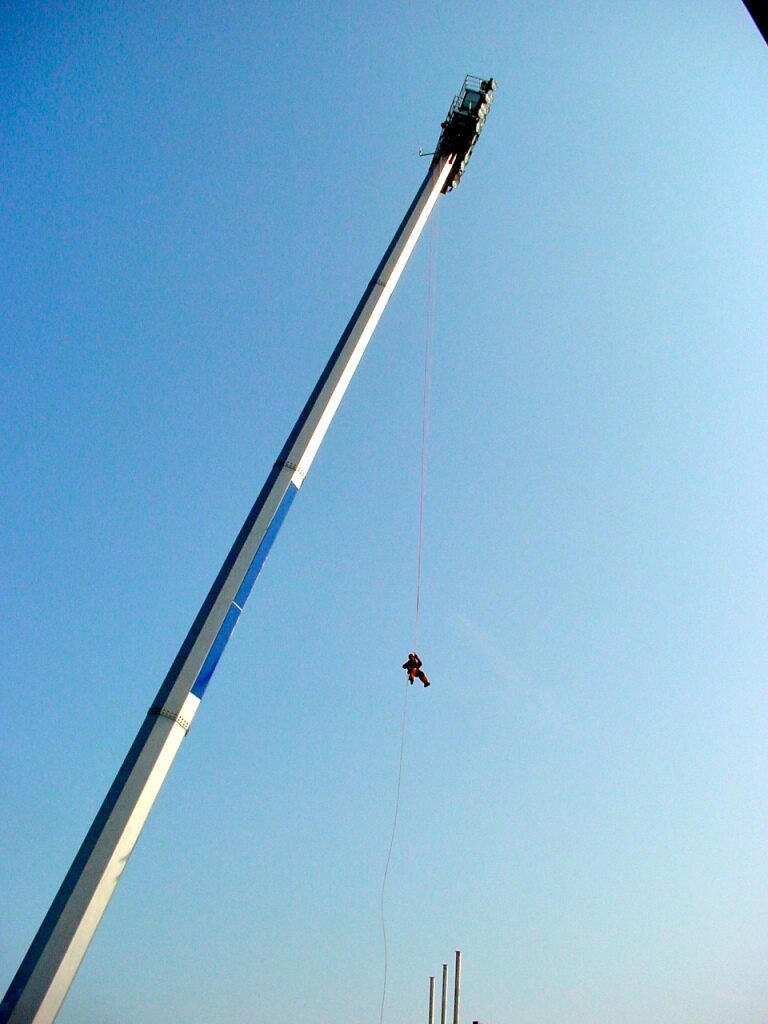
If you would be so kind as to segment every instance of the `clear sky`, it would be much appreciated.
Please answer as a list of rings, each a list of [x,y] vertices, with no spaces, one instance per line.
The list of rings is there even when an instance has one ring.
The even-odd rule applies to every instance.
[[[767,472],[768,50],[739,0],[421,4],[206,3],[5,4],[0,19],[1,180],[3,692],[0,721],[0,987],[9,983],[252,501],[426,169],[417,149],[430,149],[464,73],[496,76],[500,91],[462,185],[440,203],[420,649],[434,686],[410,692],[399,826],[386,895],[390,961],[386,1024],[425,1020],[429,975],[464,950],[463,1020],[502,1024],[763,1024],[768,1016]],[[291,512],[59,1018],[61,1024],[376,1023],[383,965],[378,902],[397,781],[404,657],[413,641],[421,391],[429,277],[426,239],[412,261]]]

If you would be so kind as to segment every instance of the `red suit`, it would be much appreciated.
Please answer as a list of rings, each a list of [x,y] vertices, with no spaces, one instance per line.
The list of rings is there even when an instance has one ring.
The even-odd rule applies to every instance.
[[[416,678],[420,679],[425,687],[430,685],[428,678],[421,668],[422,664],[421,660],[415,652],[410,652],[407,660],[402,667],[407,671],[409,680],[412,685]]]

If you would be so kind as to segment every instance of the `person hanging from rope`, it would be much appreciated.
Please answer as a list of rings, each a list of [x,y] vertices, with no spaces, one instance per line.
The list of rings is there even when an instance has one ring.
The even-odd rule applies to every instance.
[[[402,666],[407,672],[409,681],[412,685],[416,678],[420,679],[423,683],[424,687],[428,687],[430,683],[428,678],[422,669],[422,662],[416,652],[409,652],[408,659]]]

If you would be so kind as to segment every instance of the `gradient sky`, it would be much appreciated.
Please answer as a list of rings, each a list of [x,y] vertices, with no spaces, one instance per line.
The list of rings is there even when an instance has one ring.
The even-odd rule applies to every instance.
[[[252,501],[426,169],[422,160],[465,73],[496,76],[499,95],[461,187],[440,202],[436,235],[436,300],[420,649],[434,686],[410,692],[399,826],[386,895],[390,958],[386,1024],[425,1020],[429,975],[464,950],[463,1020],[505,1024],[763,1024],[768,1016],[767,472],[768,50],[739,0],[422,4],[207,3],[5,4],[0,15],[3,560],[2,648],[5,667],[0,730],[0,985],[9,983]],[[302,1024],[378,1022],[383,963],[378,901],[397,784],[403,660],[413,641],[421,394],[429,273],[426,239],[410,264],[279,538],[61,1013],[60,1024]]]

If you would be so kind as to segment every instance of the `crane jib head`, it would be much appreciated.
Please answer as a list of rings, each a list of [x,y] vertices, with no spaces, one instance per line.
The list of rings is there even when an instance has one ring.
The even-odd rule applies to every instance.
[[[442,131],[435,150],[434,161],[450,155],[455,157],[453,168],[442,190],[445,194],[457,185],[465,169],[483,126],[492,102],[497,83],[493,78],[483,79],[473,76],[467,76],[459,93],[453,100],[447,116],[441,125]]]

